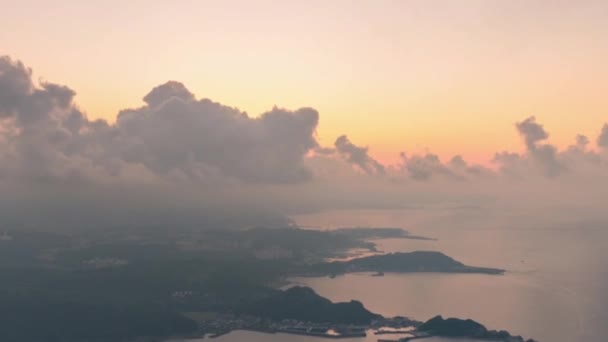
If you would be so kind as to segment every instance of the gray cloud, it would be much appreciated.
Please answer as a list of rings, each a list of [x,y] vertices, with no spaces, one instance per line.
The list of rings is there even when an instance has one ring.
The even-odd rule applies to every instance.
[[[558,155],[560,162],[568,167],[570,171],[575,172],[579,169],[588,167],[597,168],[601,163],[601,159],[599,154],[593,151],[588,148],[589,140],[586,135],[578,134],[575,139],[575,143],[571,145],[565,150],[558,153]]]
[[[597,139],[597,143],[598,147],[603,148],[608,148],[608,123],[603,125],[601,132]]]
[[[371,157],[368,153],[368,148],[358,146],[352,143],[346,135],[342,135],[335,140],[335,147],[339,154],[348,162],[356,166],[361,170],[368,174],[384,174],[385,168],[383,165]]]
[[[318,114],[314,109],[306,108],[293,111],[277,108],[263,114],[258,118],[253,119],[233,108],[224,106],[206,99],[197,101],[171,97],[160,105],[121,112],[115,127],[124,139],[135,140],[130,146],[131,151],[122,151],[123,157],[131,162],[139,162],[157,173],[166,174],[172,171],[179,171],[189,176],[197,177],[197,173],[208,168],[216,169],[224,175],[250,182],[281,183],[291,183],[309,180],[312,176],[311,171],[304,167],[302,160],[308,151],[317,146],[314,134],[318,121]]]
[[[90,119],[74,103],[75,92],[67,87],[51,83],[34,84],[31,71],[21,63],[0,57],[0,218],[0,226],[57,227],[152,225],[202,227],[239,227],[258,224],[283,225],[290,223],[285,217],[294,213],[353,208],[409,208],[422,206],[481,207],[494,200],[533,208],[544,204],[587,208],[599,217],[605,217],[605,208],[596,209],[601,201],[588,198],[608,198],[608,193],[596,185],[607,180],[606,155],[589,148],[589,139],[580,134],[568,149],[560,150],[545,142],[549,135],[533,116],[515,125],[525,144],[525,152],[504,151],[494,154],[495,169],[469,163],[458,154],[445,162],[433,153],[403,155],[399,164],[384,166],[370,155],[368,148],[356,145],[345,134],[336,140],[333,148],[319,146],[315,136],[320,114],[309,107],[293,111],[275,107],[255,118],[235,108],[194,96],[183,84],[173,81],[155,87],[143,99],[142,107],[121,110],[115,123]],[[608,127],[604,127],[597,142],[600,147],[608,147]],[[569,196],[559,196],[562,188],[567,188]],[[522,197],[523,192],[533,192],[538,195]]]
[[[206,99],[198,100],[182,84],[172,81],[157,87],[144,97],[145,106],[120,112],[115,126],[100,120],[91,122],[72,103],[75,93],[67,87],[48,83],[36,88],[31,80],[31,72],[21,64],[5,57],[0,60],[0,113],[5,133],[4,155],[12,155],[11,165],[17,175],[42,179],[84,177],[96,178],[102,174],[114,177],[129,172],[129,168],[145,169],[145,173],[163,178],[170,177],[198,180],[213,172],[247,182],[278,183],[292,183],[310,180],[313,174],[303,165],[303,159],[309,150],[317,146],[315,132],[318,122],[318,114],[314,109],[304,108],[294,111],[275,108],[254,119],[236,109]]]
[[[32,72],[19,62],[3,56],[0,60],[0,215],[3,219],[0,226],[28,226],[40,228],[72,228],[88,226],[145,225],[161,223],[196,226],[220,225],[224,227],[273,222],[286,222],[281,214],[270,206],[259,190],[277,184],[295,184],[312,181],[312,172],[305,164],[306,154],[318,145],[315,137],[319,116],[314,109],[304,108],[293,111],[275,108],[257,117],[249,117],[245,112],[205,99],[198,100],[179,82],[171,82],[158,86],[145,96],[143,107],[120,111],[115,124],[100,120],[91,120],[72,103],[76,93],[67,87],[50,83],[35,84],[32,80]]]
[[[160,105],[172,98],[178,98],[186,102],[195,101],[195,96],[182,84],[178,82],[174,81],[170,81],[166,83],[158,86],[152,89],[142,100],[151,107],[155,107]]]
[[[451,177],[455,175],[442,163],[437,155],[428,153],[424,155],[415,155],[411,157],[407,157],[406,153],[401,153],[401,157],[403,162],[403,167],[410,177],[416,180],[429,180],[435,174],[443,175]]]
[[[499,173],[512,177],[519,177],[519,171],[525,162],[521,156],[517,153],[505,151],[495,153],[492,162],[499,166]]]
[[[31,92],[31,70],[27,69],[21,62],[17,62],[13,63],[8,57],[0,56],[0,118],[8,117],[13,115],[23,100],[23,95]]]
[[[533,116],[526,118],[523,122],[516,123],[516,127],[521,136],[524,138],[528,150],[533,150],[537,148],[537,143],[544,140],[548,138],[548,133],[544,129],[544,127],[536,122],[536,118]]]
[[[589,143],[589,140],[587,136],[580,134],[579,133],[576,137],[576,142],[575,146],[579,149],[581,150],[585,150]]]
[[[327,156],[332,155],[336,153],[336,149],[330,147],[326,147],[318,146],[318,147],[314,149],[314,152],[319,155],[322,155]]]
[[[403,151],[400,155],[402,163],[400,169],[407,173],[409,177],[415,180],[422,181],[431,180],[435,175],[445,179],[462,181],[490,175],[491,171],[486,168],[479,165],[470,165],[459,155],[454,156],[446,163],[442,162],[438,156],[432,153],[428,153],[421,155],[413,155],[409,158]]]
[[[545,174],[552,177],[558,175],[564,168],[557,159],[557,150],[553,145],[547,144],[541,144],[540,142],[548,138],[549,136],[542,125],[538,124],[535,117],[531,116],[521,122],[515,124],[519,133],[524,139],[528,153]]]
[[[476,177],[486,177],[492,175],[492,171],[485,167],[480,165],[470,165],[461,155],[456,155],[451,159],[447,165],[448,168],[451,169],[454,174],[459,175],[465,178]]]

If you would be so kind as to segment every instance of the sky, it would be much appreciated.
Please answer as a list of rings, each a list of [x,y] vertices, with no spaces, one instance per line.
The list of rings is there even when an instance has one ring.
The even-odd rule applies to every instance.
[[[608,200],[608,83],[606,2],[478,1],[459,2],[399,1],[266,2],[262,1],[95,2],[69,1],[4,3],[0,0],[0,22],[6,28],[0,32],[0,226],[51,229],[151,225],[211,227],[286,226],[293,216],[326,211],[431,208],[461,211],[510,223],[515,216],[534,222],[579,221],[608,222],[605,204]]]
[[[525,147],[513,129],[514,124],[533,114],[551,129],[550,142],[563,149],[572,143],[578,133],[594,137],[608,117],[608,38],[608,4],[604,1],[326,1],[146,1],[0,0],[0,23],[0,53],[20,60],[33,69],[33,78],[67,85],[77,93],[73,101],[91,118],[104,118],[112,123],[121,109],[143,106],[142,98],[150,89],[169,80],[177,80],[198,96],[236,107],[254,117],[277,106],[293,110],[311,106],[321,114],[316,136],[321,144],[331,146],[340,135],[347,134],[351,140],[370,148],[370,154],[383,163],[397,163],[401,152],[415,153],[432,152],[447,160],[457,153],[474,162],[488,165],[497,150],[525,151]]]

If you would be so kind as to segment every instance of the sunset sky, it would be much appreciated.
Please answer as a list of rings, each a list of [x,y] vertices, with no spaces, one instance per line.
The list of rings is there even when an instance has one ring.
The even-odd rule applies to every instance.
[[[0,341],[164,340],[153,333],[179,338],[219,332],[219,342],[273,338],[247,330],[229,336],[231,330],[251,327],[290,332],[283,319],[315,330],[331,321],[341,326],[372,321],[367,339],[375,341],[381,315],[400,315],[386,324],[428,333],[444,342],[443,336],[505,337],[506,331],[545,342],[608,341],[608,17],[607,0],[0,0],[0,275],[0,311]],[[318,299],[303,289],[304,300],[278,292],[276,284],[301,284],[299,276],[327,275],[322,279],[338,296]],[[359,281],[332,276],[351,269],[388,274]],[[436,317],[421,325],[413,321],[436,316],[465,318],[463,329]],[[359,253],[375,255],[371,263],[352,261]],[[342,315],[341,309],[353,307],[366,313]],[[345,257],[343,265],[321,261]],[[403,267],[393,267],[403,251]],[[184,325],[193,332],[172,331]],[[417,273],[397,275],[390,270]]]
[[[84,1],[76,0],[34,1],[0,1],[0,54],[19,59],[34,70],[34,78],[67,84],[78,93],[74,101],[92,118],[103,117],[113,122],[120,109],[142,106],[142,97],[153,87],[168,80],[181,81],[193,94],[244,110],[254,117],[276,106],[292,109],[309,106],[320,111],[319,142],[330,146],[339,135],[347,133],[353,142],[369,146],[371,155],[387,164],[396,160],[400,151],[423,152],[427,149],[447,159],[458,152],[471,161],[486,163],[497,150],[524,150],[513,124],[534,114],[550,132],[550,141],[561,148],[572,143],[579,132],[594,138],[608,117],[608,3],[604,1],[300,1]]]

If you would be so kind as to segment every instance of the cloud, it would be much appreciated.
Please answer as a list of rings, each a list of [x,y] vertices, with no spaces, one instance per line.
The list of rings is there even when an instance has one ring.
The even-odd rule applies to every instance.
[[[319,116],[315,109],[305,108],[294,111],[275,108],[254,119],[237,109],[219,104],[207,99],[196,100],[183,84],[172,81],[156,87],[144,97],[145,106],[121,111],[114,126],[102,120],[92,122],[73,105],[74,91],[66,87],[48,83],[36,88],[31,79],[31,72],[21,64],[5,57],[0,60],[0,115],[3,119],[5,156],[12,155],[10,162],[16,175],[43,180],[106,176],[113,177],[127,173],[133,168],[144,169],[144,173],[161,178],[179,177],[196,181],[214,173],[246,182],[275,183],[295,183],[311,180],[312,172],[304,166],[303,159],[309,151],[317,146],[315,134]]]
[[[598,147],[605,149],[608,148],[608,123],[603,125],[601,132],[597,139],[597,143]]]
[[[576,142],[575,146],[580,150],[585,150],[589,143],[589,140],[587,136],[580,134],[579,133],[576,137]]]
[[[492,168],[469,163],[460,154],[444,161],[434,153],[402,154],[399,163],[384,166],[370,154],[368,147],[356,145],[345,135],[338,137],[333,147],[321,147],[315,137],[320,114],[312,108],[289,110],[276,107],[254,118],[233,107],[197,97],[181,83],[172,81],[157,86],[144,96],[141,107],[120,110],[115,123],[90,119],[74,102],[75,92],[66,86],[50,83],[33,83],[31,71],[20,62],[2,56],[0,63],[0,227],[66,228],[152,226],[235,228],[254,225],[289,225],[287,216],[298,213],[339,209],[369,209],[437,207],[465,208],[522,208],[531,212],[542,206],[549,212],[556,205],[604,218],[606,214],[601,204],[608,200],[608,191],[596,185],[608,181],[607,155],[589,147],[589,138],[579,134],[572,145],[562,151],[546,142],[550,135],[533,116],[514,125],[525,145],[524,151],[502,151],[495,154]],[[597,139],[598,147],[608,148],[608,124]]]
[[[438,177],[449,180],[461,181],[470,180],[478,178],[483,178],[491,175],[492,171],[480,165],[471,165],[460,155],[453,156],[447,163],[442,162],[437,154],[428,153],[420,155],[416,154],[409,157],[403,151],[400,155],[401,159],[401,163],[399,169],[406,173],[411,179],[418,181],[426,181],[430,180],[434,177]]]
[[[336,149],[330,147],[326,147],[318,146],[318,147],[314,149],[315,154],[319,155],[323,155],[327,156],[332,155],[336,153]]]
[[[564,168],[557,159],[557,150],[555,146],[548,144],[542,144],[539,142],[546,140],[549,136],[542,125],[538,124],[535,117],[531,116],[521,122],[515,124],[519,133],[524,139],[527,150],[531,157],[541,169],[544,174],[551,177],[555,176],[564,170]]]
[[[0,118],[4,118],[12,116],[18,108],[23,99],[24,94],[28,94],[31,90],[31,70],[27,69],[21,62],[12,62],[7,56],[0,56]]]
[[[142,225],[168,221],[185,225],[220,224],[226,226],[264,222],[285,222],[282,215],[261,199],[263,186],[288,185],[310,182],[314,174],[305,164],[306,155],[319,145],[315,138],[319,115],[313,108],[303,108],[293,111],[276,107],[256,117],[207,99],[198,99],[181,83],[172,81],[152,89],[144,98],[144,106],[119,112],[115,125],[102,120],[91,120],[73,103],[75,92],[68,87],[51,83],[34,84],[30,70],[20,62],[2,56],[0,63],[0,212],[4,224],[50,227],[64,227],[118,225],[136,221]]]
[[[408,158],[405,153],[401,153],[401,157],[403,162],[403,168],[408,174],[412,178],[416,180],[429,180],[435,174],[453,177],[454,176],[450,169],[442,163],[437,155],[428,153],[424,155],[415,155]]]
[[[506,151],[496,152],[491,162],[498,165],[500,173],[511,177],[519,177],[519,171],[521,168],[522,164],[525,164],[525,162],[521,156],[517,153]]]
[[[516,123],[516,128],[520,134],[524,139],[528,150],[532,150],[536,149],[537,143],[546,139],[550,136],[548,134],[544,129],[544,127],[536,122],[536,118],[533,116],[526,118],[523,122]]]
[[[174,81],[169,81],[164,84],[156,87],[151,90],[142,100],[151,107],[156,107],[173,98],[177,98],[183,101],[188,102],[195,101],[195,96],[182,84],[178,82]]]
[[[343,135],[337,138],[334,145],[339,154],[348,162],[357,167],[367,174],[384,174],[385,170],[385,166],[369,156],[367,147],[361,147],[352,143],[346,135]]]
[[[456,155],[451,159],[447,165],[449,169],[451,169],[454,174],[459,175],[466,178],[471,177],[485,177],[493,175],[492,171],[485,167],[480,165],[470,165],[461,155]]]
[[[215,169],[221,174],[249,182],[278,183],[295,183],[310,180],[313,174],[302,163],[304,156],[317,145],[314,135],[318,120],[318,114],[314,109],[304,108],[294,111],[275,108],[257,118],[250,118],[244,113],[206,99],[198,101],[171,97],[155,107],[148,106],[132,110],[126,110],[120,113],[116,125],[120,137],[130,141],[129,150],[122,150],[122,157],[131,162],[141,163],[156,173],[166,175],[172,172],[180,172],[190,178],[199,178],[200,173],[208,169]],[[159,97],[147,95],[156,101]]]

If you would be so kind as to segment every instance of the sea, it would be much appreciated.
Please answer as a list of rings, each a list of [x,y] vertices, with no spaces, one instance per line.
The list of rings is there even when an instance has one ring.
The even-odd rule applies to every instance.
[[[333,341],[342,342],[377,342],[378,338],[389,340],[396,340],[397,338],[392,335],[382,335],[380,336],[374,335],[370,332],[367,337],[338,339],[286,334],[279,333],[275,334],[271,334],[246,331],[235,331],[214,339],[206,338],[183,340],[189,342],[207,342],[211,341],[224,342],[329,342]],[[420,339],[420,341],[431,342],[480,342],[469,339],[455,339],[436,337]],[[173,340],[170,342],[178,342],[178,340]]]
[[[412,212],[380,211],[337,212],[293,217],[302,226],[331,229],[344,226],[383,227],[403,227],[412,234],[430,237],[436,240],[398,239],[374,240],[379,250],[386,252],[428,250],[441,252],[468,265],[502,268],[508,271],[503,275],[450,274],[434,273],[388,274],[380,277],[365,273],[344,275],[333,278],[293,278],[291,283],[309,286],[320,294],[334,301],[360,300],[371,311],[387,316],[401,315],[423,321],[437,315],[448,317],[471,318],[491,329],[506,330],[513,334],[546,342],[608,342],[608,226],[595,222],[578,223],[522,224],[522,220],[472,220],[469,226],[461,216],[453,216],[454,224],[450,224],[450,215],[445,215],[443,220],[411,220]],[[218,342],[252,341],[257,342],[316,342],[324,339],[310,337],[238,331],[218,338]],[[370,335],[366,338],[342,340],[346,342],[355,341],[376,341],[378,336]],[[431,338],[427,342],[470,341],[449,339]]]

